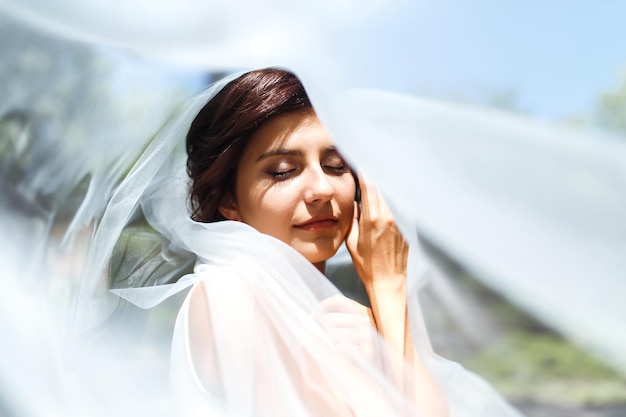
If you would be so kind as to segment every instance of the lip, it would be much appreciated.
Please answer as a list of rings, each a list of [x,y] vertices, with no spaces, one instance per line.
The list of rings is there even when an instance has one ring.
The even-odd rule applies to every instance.
[[[334,216],[330,215],[325,215],[321,216],[315,216],[305,221],[293,226],[302,230],[312,231],[328,229],[336,226],[338,222],[338,218]]]

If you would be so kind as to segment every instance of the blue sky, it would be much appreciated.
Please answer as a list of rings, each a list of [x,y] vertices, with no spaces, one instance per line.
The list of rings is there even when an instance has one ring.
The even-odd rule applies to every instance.
[[[548,118],[562,118],[590,112],[600,91],[616,89],[621,73],[626,72],[626,1],[616,0],[430,0],[412,2],[404,13],[403,23],[384,24],[377,28],[371,28],[370,34],[359,33],[373,43],[372,48],[384,54],[365,57],[362,63],[373,71],[383,71],[390,75],[377,86],[433,96],[455,98],[471,101],[485,100],[492,92],[515,91],[520,106],[531,113]]]
[[[330,38],[337,62],[355,69],[353,85],[377,87],[433,97],[481,103],[486,103],[491,95],[502,93],[512,93],[518,106],[525,111],[540,117],[559,120],[591,113],[601,92],[616,89],[622,75],[626,76],[626,0],[407,0],[405,10],[386,21],[383,14],[376,16],[378,23],[355,28],[348,25]]]

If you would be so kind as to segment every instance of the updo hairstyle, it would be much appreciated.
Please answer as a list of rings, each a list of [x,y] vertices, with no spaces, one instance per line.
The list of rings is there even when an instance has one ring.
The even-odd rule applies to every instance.
[[[200,111],[193,121],[186,137],[187,158],[187,172],[192,181],[190,192],[190,199],[192,210],[191,219],[201,222],[212,222],[226,220],[217,210],[225,198],[234,198],[234,194],[238,164],[251,137],[259,127],[272,118],[288,112],[311,109],[311,104],[302,84],[294,74],[281,69],[270,68],[248,72],[230,82],[211,99]]]

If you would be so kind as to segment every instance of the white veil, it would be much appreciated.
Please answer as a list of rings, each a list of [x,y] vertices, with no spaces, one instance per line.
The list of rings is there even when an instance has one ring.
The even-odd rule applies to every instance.
[[[342,150],[356,167],[368,173],[382,187],[402,230],[412,244],[409,294],[412,331],[422,357],[450,398],[451,409],[459,415],[506,415],[513,412],[484,384],[455,365],[439,359],[431,352],[417,303],[417,292],[425,280],[423,258],[418,252],[417,231],[452,254],[489,285],[618,368],[626,369],[624,321],[625,220],[626,150],[623,142],[599,133],[552,126],[498,112],[473,109],[400,95],[366,90],[346,92],[296,58],[274,60],[271,54],[256,56],[248,49],[244,58],[227,53],[236,41],[206,54],[201,62],[214,60],[215,67],[254,66],[259,60],[293,64],[308,90],[318,114]],[[128,387],[140,387],[149,375],[168,376],[160,368],[169,354],[171,315],[185,305],[182,290],[202,279],[228,305],[233,291],[254,301],[281,300],[280,308],[295,315],[284,318],[279,335],[294,338],[314,323],[308,321],[300,330],[287,327],[302,312],[336,290],[285,246],[238,226],[227,224],[208,226],[191,223],[181,210],[163,213],[158,211],[182,203],[179,138],[195,109],[212,95],[212,91],[198,98],[156,137],[109,203],[93,241],[74,310],[78,330],[102,323],[94,343],[104,342],[98,365],[72,357],[69,361],[85,367],[61,382],[72,388],[70,398],[104,389],[115,367],[134,375]],[[224,363],[232,365],[233,377],[223,380],[219,398],[204,394],[189,362],[172,364],[178,387],[197,411],[207,406],[214,413],[246,414],[256,406],[249,395],[260,369],[241,365],[243,361],[265,365],[255,355],[240,356],[232,339],[215,339],[223,343]],[[196,254],[210,264],[209,248],[222,259],[231,237],[286,256],[270,264],[281,270],[256,282],[246,269],[260,261],[266,269],[268,261],[257,250],[238,254],[246,265],[221,265],[232,280],[212,281],[214,266],[189,271]],[[299,357],[322,361],[312,368],[328,372],[323,377],[343,386],[350,385],[349,376],[332,367],[336,358],[326,355],[322,335],[304,331],[317,350],[298,352]],[[168,389],[160,382],[134,407],[139,390],[122,397],[115,411],[129,413],[173,412],[168,402],[152,401]],[[40,2],[22,5],[7,1],[5,10],[31,22],[39,16],[66,29],[74,24]],[[129,260],[149,244],[159,262],[149,264],[143,256],[127,271],[120,262],[121,288],[107,293],[113,277],[108,276],[109,260]],[[405,404],[377,373],[357,358],[352,358],[377,386],[387,390],[392,406],[403,408]],[[181,294],[161,303],[166,310],[151,309],[162,321],[144,317],[132,304],[151,308],[171,294]],[[124,33],[98,32],[93,38],[124,45]],[[128,41],[132,48],[167,56],[167,48]],[[271,362],[274,371],[284,370],[283,380],[293,381],[292,367],[280,365],[281,354]],[[294,394],[294,401],[284,408],[306,412],[308,402]],[[139,275],[152,277],[140,290],[127,289]],[[185,341],[185,306],[174,341]],[[174,345],[176,359],[188,358],[188,345]],[[214,327],[227,326],[226,317],[210,314]],[[112,371],[98,383],[88,370]],[[294,269],[300,278],[293,283],[279,280]],[[239,318],[244,322],[259,311],[245,308]],[[203,246],[208,234],[224,243]],[[259,285],[277,285],[270,298]],[[122,335],[104,331],[122,322]],[[76,32],[83,36],[90,28],[80,23]],[[260,339],[273,329],[261,328],[255,336]],[[139,206],[152,226],[140,222]],[[114,389],[102,395],[109,400],[120,393]],[[115,245],[129,235],[127,249]],[[87,210],[80,213],[76,222],[92,215]],[[77,410],[90,409],[89,398]],[[149,329],[151,337],[134,338]],[[267,350],[277,352],[279,347],[268,343]],[[124,228],[129,222],[140,234]],[[121,347],[133,346],[136,356]],[[248,327],[239,327],[247,335],[252,333]],[[272,304],[262,314],[272,314]],[[238,402],[237,392],[247,401]]]
[[[187,127],[201,105],[223,85],[223,81],[197,99],[173,122],[158,135],[113,196],[92,243],[98,251],[91,254],[88,267],[82,281],[85,289],[79,297],[81,309],[91,304],[95,278],[102,274],[106,259],[110,257],[120,228],[138,204],[148,223],[169,242],[164,254],[192,254],[197,260],[194,272],[171,284],[112,290],[116,294],[140,308],[153,308],[168,297],[194,284],[195,298],[206,292],[209,301],[200,315],[204,320],[193,319],[189,295],[181,307],[172,344],[172,384],[177,410],[195,415],[200,410],[228,415],[341,415],[352,413],[359,415],[401,414],[422,415],[411,402],[411,397],[389,381],[384,371],[357,352],[339,352],[327,334],[335,330],[333,324],[325,320],[323,305],[341,294],[335,286],[292,248],[241,223],[225,222],[207,224],[191,221],[186,203],[188,183],[180,148]],[[409,271],[409,302],[411,330],[420,355],[446,394],[452,416],[495,415],[517,415],[498,395],[479,379],[455,364],[439,358],[432,353],[416,295],[424,279],[425,265],[413,233]],[[387,362],[391,352],[370,329],[380,348],[378,361]],[[192,339],[190,328],[203,335],[202,344]],[[128,320],[115,318],[113,326]],[[90,317],[79,310],[77,317]]]

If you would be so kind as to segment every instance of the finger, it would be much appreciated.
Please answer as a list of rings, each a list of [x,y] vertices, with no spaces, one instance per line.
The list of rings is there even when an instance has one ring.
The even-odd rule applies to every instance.
[[[373,348],[369,346],[363,346],[351,344],[342,344],[340,345],[336,345],[336,348],[339,353],[351,359],[362,358],[370,361],[373,360],[374,354]]]
[[[384,196],[379,191],[375,185],[364,177],[362,177],[367,189],[368,201],[367,199],[368,219],[371,220],[380,220],[393,223],[395,225],[394,217],[392,212],[385,200]]]
[[[385,199],[383,195],[377,191],[378,208],[380,211],[381,215],[383,215],[387,218],[393,218],[393,216],[388,204],[387,204]]]
[[[354,314],[350,313],[327,313],[323,318],[325,325],[329,328],[361,329],[369,329],[371,326],[369,316],[365,313]]]
[[[326,333],[335,345],[343,344],[366,345],[372,345],[374,339],[372,333],[369,329],[355,329],[343,328],[341,329],[327,329]]]
[[[350,298],[343,296],[342,302],[344,306],[344,308],[348,309],[353,312],[362,315],[367,315],[370,310],[369,308],[358,302]]]
[[[352,254],[356,252],[359,236],[359,222],[360,212],[358,203],[355,201],[354,203],[353,216],[351,225],[346,236],[346,244],[350,253]]]
[[[393,220],[394,216],[382,193],[374,186],[370,185],[371,203],[375,209],[380,219],[389,219]]]
[[[338,351],[353,357],[357,356],[366,358],[370,360],[374,359],[375,344],[374,340],[371,336],[364,338],[360,337],[356,339],[348,340],[350,339],[336,340],[331,337],[333,343]]]
[[[365,314],[368,309],[361,304],[341,294],[337,294],[327,298],[320,302],[319,306],[325,313],[338,312],[360,314]]]
[[[382,213],[383,215],[385,211],[383,206],[387,207],[381,200],[382,198],[377,188],[374,183],[370,181],[367,177],[360,175],[359,177],[359,181],[361,185],[361,199],[364,215],[366,219],[378,218]]]

